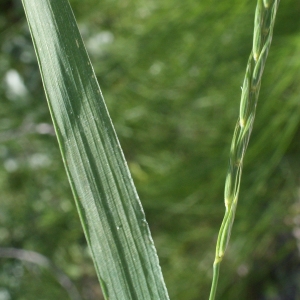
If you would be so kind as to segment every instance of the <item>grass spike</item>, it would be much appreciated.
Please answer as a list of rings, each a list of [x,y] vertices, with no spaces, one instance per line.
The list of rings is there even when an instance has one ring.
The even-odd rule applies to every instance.
[[[219,232],[217,241],[215,258],[213,266],[213,277],[209,300],[214,300],[216,295],[217,286],[219,275],[220,265],[223,259],[230,237],[238,200],[242,171],[243,161],[252,130],[261,83],[261,79],[271,43],[277,10],[280,0],[258,0],[255,14],[253,44],[252,51],[248,60],[245,77],[242,90],[239,118],[235,129],[231,145],[228,171],[226,176],[224,198],[225,196],[225,214]]]

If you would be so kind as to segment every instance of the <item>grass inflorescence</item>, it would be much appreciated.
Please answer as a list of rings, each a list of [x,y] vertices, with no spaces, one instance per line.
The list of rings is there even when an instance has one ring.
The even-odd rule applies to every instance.
[[[238,200],[242,171],[244,156],[246,151],[253,126],[258,98],[260,89],[262,76],[272,39],[274,25],[276,14],[280,0],[258,0],[256,8],[254,26],[253,47],[247,65],[245,77],[243,82],[239,116],[234,132],[230,150],[229,168],[226,176],[224,197],[226,210],[219,232],[217,241],[215,259],[213,266],[213,278],[209,300],[214,300],[215,298],[219,274],[220,264],[223,259],[230,237]]]

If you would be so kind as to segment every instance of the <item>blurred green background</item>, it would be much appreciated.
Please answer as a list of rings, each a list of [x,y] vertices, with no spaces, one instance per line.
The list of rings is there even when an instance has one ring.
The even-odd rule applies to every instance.
[[[252,45],[253,21],[256,1],[176,0],[72,0],[71,3],[137,188],[154,238],[171,300],[208,299],[217,234],[224,212],[223,191],[230,144],[237,117],[242,84],[247,61]],[[44,94],[41,80],[22,6],[19,0],[1,0],[0,7],[0,300],[69,299],[66,290],[60,286],[53,272],[10,252],[15,258],[4,257],[4,250],[10,248],[34,251],[48,258],[73,281],[83,300],[102,299],[101,293],[62,163]],[[238,209],[229,247],[222,265],[217,295],[219,299],[272,300],[291,300],[300,299],[300,113],[300,1],[285,0],[280,4],[270,53],[263,79],[254,129],[246,156]]]

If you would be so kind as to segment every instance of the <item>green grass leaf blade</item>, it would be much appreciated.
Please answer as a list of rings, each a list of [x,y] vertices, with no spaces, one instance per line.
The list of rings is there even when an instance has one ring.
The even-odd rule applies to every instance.
[[[112,124],[92,67],[79,32],[74,16],[67,0],[22,0],[37,56],[50,111],[58,139],[63,159],[87,240],[89,245],[103,291],[107,299],[169,299],[163,279],[157,255],[145,216]]]

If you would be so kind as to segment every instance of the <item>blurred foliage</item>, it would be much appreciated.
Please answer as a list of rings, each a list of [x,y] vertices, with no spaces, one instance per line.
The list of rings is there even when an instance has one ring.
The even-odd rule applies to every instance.
[[[237,116],[242,82],[251,45],[255,3],[249,0],[215,1],[184,1],[90,0],[86,1],[72,0],[72,5],[100,84],[143,204],[152,231],[171,299],[208,299],[216,238],[224,211],[223,190],[230,144]],[[271,50],[264,75],[253,133],[246,156],[239,204],[229,248],[221,268],[218,299],[273,300],[300,299],[300,197],[299,193],[300,159],[300,98],[300,2],[285,0],[280,5]],[[45,98],[35,56],[20,0],[3,0],[0,5],[0,161],[0,246],[32,250],[47,256],[75,282],[84,299],[101,299],[99,287],[61,160]],[[0,258],[0,300],[43,299],[67,299],[66,293],[48,272],[18,260]]]

